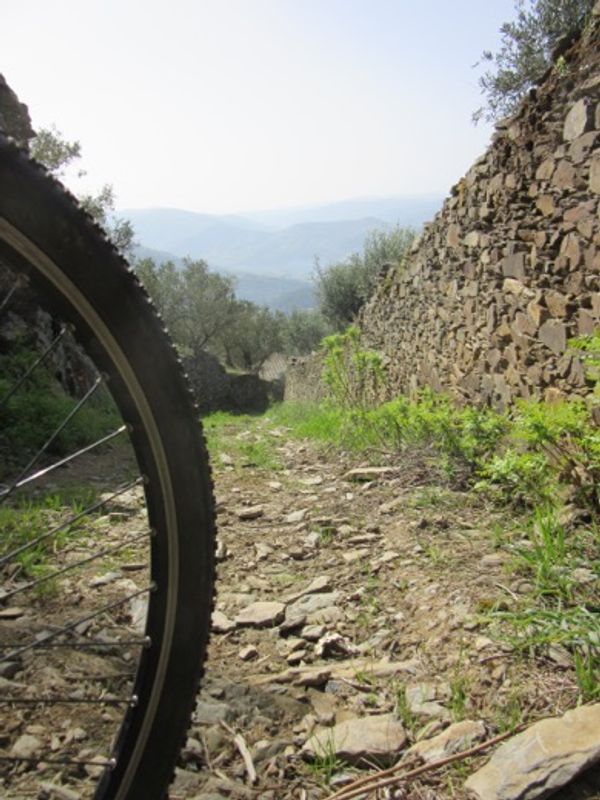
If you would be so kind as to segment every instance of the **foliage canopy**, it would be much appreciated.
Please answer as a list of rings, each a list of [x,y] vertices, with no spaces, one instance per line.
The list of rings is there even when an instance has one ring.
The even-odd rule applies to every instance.
[[[109,184],[105,184],[97,194],[84,194],[77,197],[82,206],[106,232],[112,243],[125,255],[131,258],[134,245],[134,229],[128,220],[114,216],[115,206],[114,188]],[[67,169],[81,158],[81,144],[77,141],[68,141],[58,129],[53,127],[39,129],[30,144],[30,152],[33,158],[41,163],[54,175],[60,178],[64,177]],[[77,177],[85,176],[85,170],[78,170]]]
[[[480,60],[492,66],[478,79],[486,103],[473,114],[474,122],[481,120],[493,121],[512,113],[525,93],[535,85],[551,65],[555,49],[563,39],[569,39],[584,26],[595,0],[528,0],[516,0],[515,9],[517,16],[513,21],[503,23],[501,27],[501,45],[498,52],[484,51]]]
[[[363,253],[354,253],[346,259],[323,268],[317,260],[314,277],[319,303],[319,308],[323,316],[335,330],[342,331],[353,322],[362,307],[373,293],[382,268],[387,265],[395,266],[401,265],[416,235],[415,230],[397,225],[389,231],[376,230],[370,233],[365,240]]]

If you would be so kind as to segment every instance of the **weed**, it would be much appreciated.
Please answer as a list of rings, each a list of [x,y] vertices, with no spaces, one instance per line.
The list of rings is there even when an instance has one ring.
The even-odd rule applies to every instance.
[[[429,543],[425,547],[425,555],[431,562],[434,566],[438,566],[445,561],[443,552],[437,545]]]
[[[449,709],[455,722],[465,719],[467,715],[467,706],[469,698],[469,681],[467,676],[460,672],[460,661],[456,670],[449,682],[450,688],[450,697],[448,703]]]
[[[334,538],[335,532],[335,528],[331,526],[318,526],[313,530],[318,534],[319,538],[319,544],[325,547],[331,544]]]
[[[490,623],[502,623],[495,631],[499,639],[503,640],[519,651],[532,653],[553,644],[561,644],[572,649],[585,647],[597,650],[600,639],[600,616],[581,605],[569,607],[559,601],[554,608],[532,607],[516,611],[495,611],[490,616]]]
[[[374,351],[364,350],[361,346],[361,330],[355,326],[350,326],[344,333],[332,335],[325,338],[321,344],[325,352],[323,379],[336,405],[343,408],[366,410],[376,405],[379,394],[385,383],[385,374],[380,355]]]
[[[250,466],[266,470],[280,470],[282,466],[281,461],[275,450],[277,443],[265,437],[262,424],[263,420],[249,415],[235,415],[225,412],[216,412],[203,419],[203,426],[206,434],[208,449],[213,460],[218,463],[220,455],[225,453],[234,457],[235,461],[246,467]]]
[[[271,575],[271,581],[275,584],[282,588],[288,588],[294,584],[294,583],[298,582],[300,578],[297,574],[293,574],[283,572]]]
[[[401,683],[395,686],[395,712],[405,728],[412,733],[415,731],[417,723],[417,719],[411,709],[406,696],[406,686]]]
[[[454,505],[452,493],[447,491],[442,488],[434,486],[425,486],[415,492],[408,504],[411,507],[417,509],[440,508],[448,508]]]
[[[496,707],[493,719],[499,733],[515,729],[520,725],[523,720],[522,698],[520,692],[513,690],[507,698],[503,698],[500,704]]]
[[[329,786],[333,777],[343,766],[343,762],[337,757],[335,743],[332,733],[327,740],[319,745],[315,750],[315,754],[309,768],[315,779],[325,786]]]
[[[569,68],[566,60],[562,54],[555,61],[553,66],[554,70],[557,74],[561,76],[565,76],[569,72]]]
[[[498,502],[511,504],[523,507],[533,502],[548,502],[556,493],[556,483],[553,479],[546,456],[542,453],[522,452],[510,447],[503,452],[493,457],[480,468],[481,479],[476,485],[476,489],[485,491]]]
[[[496,521],[491,525],[490,532],[494,549],[499,549],[507,545],[511,540],[511,533],[508,531],[505,523]]]
[[[292,435],[311,438],[349,450],[395,457],[411,448],[426,453],[430,463],[434,458],[448,476],[464,485],[472,485],[498,502],[528,509],[554,503],[559,496],[582,503],[600,518],[600,429],[593,425],[590,411],[582,401],[574,400],[553,404],[529,401],[518,404],[511,414],[500,414],[490,409],[458,408],[449,397],[426,389],[413,399],[401,396],[378,405],[375,398],[383,392],[367,389],[381,379],[376,359],[360,349],[360,335],[353,329],[340,339],[335,337],[328,343],[335,376],[329,379],[339,388],[333,390],[346,398],[334,407],[330,402],[312,408],[284,404],[271,412],[270,417],[280,423],[288,424]],[[425,505],[444,504],[443,494],[436,498],[433,493],[420,501]],[[358,381],[359,397],[354,396],[350,386],[354,377],[354,369],[362,375]],[[350,348],[350,362],[344,361],[345,348]],[[600,365],[600,343],[596,359]]]
[[[579,690],[579,696],[580,702],[585,703],[600,700],[600,656],[589,649],[587,653],[581,653],[577,651],[574,654],[574,662],[576,682]]]
[[[252,441],[244,441],[239,444],[238,450],[241,456],[244,460],[244,466],[250,466],[266,470],[277,470],[281,469],[281,463],[274,452],[273,444],[263,439]]]
[[[373,685],[374,682],[372,676],[368,674],[365,670],[357,670],[354,677],[356,681],[364,685],[369,685],[367,686]]]
[[[36,542],[15,557],[26,575],[31,578],[41,578],[48,572],[48,559],[52,552],[62,549],[68,542],[77,537],[87,529],[88,518],[83,515],[76,523],[64,526],[53,535],[38,541],[53,529],[62,525],[70,518],[79,514],[96,499],[94,493],[88,488],[80,489],[72,488],[63,494],[53,493],[38,499],[22,498],[18,504],[0,506],[0,529],[4,554],[30,543]],[[48,591],[52,583],[47,581],[44,591]]]
[[[567,567],[570,560],[570,555],[567,550],[564,526],[559,522],[558,515],[554,508],[544,507],[535,510],[529,538],[530,547],[522,547],[517,550],[518,558],[518,564],[533,576],[535,583],[535,591],[542,596],[555,595],[569,601],[572,594],[572,584]]]

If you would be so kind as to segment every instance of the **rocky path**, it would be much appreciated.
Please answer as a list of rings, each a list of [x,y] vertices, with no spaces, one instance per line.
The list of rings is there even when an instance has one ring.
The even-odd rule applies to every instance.
[[[421,453],[409,454],[392,466],[374,467],[359,463],[356,458],[292,439],[288,432],[260,419],[219,428],[211,438],[218,516],[218,592],[206,675],[170,793],[170,800],[320,800],[358,797],[427,800],[474,797],[491,800],[543,797],[600,759],[600,704],[577,707],[579,694],[571,653],[558,644],[533,657],[518,651],[494,621],[498,612],[510,612],[531,595],[530,577],[515,566],[514,545],[524,540],[523,521],[485,504],[480,495],[450,489],[442,472]],[[97,757],[108,750],[115,721],[110,707],[93,722],[83,707],[69,704],[51,718],[43,711],[13,710],[0,720],[0,747],[13,755],[64,750],[87,763],[81,768],[49,769],[34,761],[0,777],[0,795],[15,798],[79,800],[92,796]],[[59,654],[28,657],[0,676],[0,688],[33,696],[58,688],[91,696],[99,679],[105,688],[123,695],[135,660],[118,648],[112,656],[83,652],[64,666]],[[144,556],[136,542],[118,568],[110,561],[93,563],[62,581],[62,594],[45,597],[46,612],[69,617],[102,591],[110,601],[145,584]],[[90,521],[63,558],[81,558],[104,537],[119,542],[145,526],[140,488],[120,497],[107,517]],[[352,782],[398,763],[406,771],[425,765],[429,769],[412,779],[369,792],[364,788],[340,795]],[[113,451],[108,460],[93,460],[73,477],[106,486],[119,473],[121,454]],[[600,800],[600,774],[589,771],[553,796],[563,800]],[[483,771],[491,750],[435,769],[428,766],[505,733],[509,736]],[[35,604],[2,621],[8,637],[39,624],[40,606]],[[139,610],[126,605],[124,625],[135,631]],[[111,635],[104,618],[95,622],[94,638]],[[524,740],[512,736],[517,725],[524,725]],[[580,568],[580,581],[590,581],[590,569]],[[559,718],[532,728],[532,724],[547,717]]]
[[[488,622],[490,609],[510,609],[531,586],[511,569],[509,553],[502,547],[508,528],[515,537],[515,522],[485,506],[481,498],[431,484],[431,473],[419,458],[394,467],[364,468],[346,455],[320,453],[313,445],[291,441],[285,432],[260,423],[250,431],[233,427],[226,435],[214,460],[219,530],[219,587],[206,678],[171,794],[172,800],[235,798],[314,800],[328,797],[358,777],[406,758],[407,766],[431,762],[466,749],[522,723],[560,714],[576,705],[577,691],[568,654],[560,647],[551,648],[547,658],[534,660],[518,655],[511,645],[489,635]],[[488,759],[483,756],[429,772],[414,781],[359,797],[464,798],[466,778]],[[281,469],[260,468],[235,448],[266,438]],[[598,779],[588,773],[584,780],[554,796],[564,798],[600,798]],[[578,773],[571,753],[562,754],[561,775]],[[529,774],[522,781],[550,781],[556,778]],[[600,728],[600,716],[575,724]],[[600,737],[594,732],[596,755],[600,759]]]

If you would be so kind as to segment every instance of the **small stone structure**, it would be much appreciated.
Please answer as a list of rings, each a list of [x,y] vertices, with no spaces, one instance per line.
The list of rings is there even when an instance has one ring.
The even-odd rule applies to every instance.
[[[321,402],[326,395],[325,387],[322,381],[323,358],[320,354],[316,353],[305,357],[290,357],[285,377],[284,401],[288,402],[305,403],[309,404]]]
[[[264,412],[273,400],[282,399],[282,387],[277,381],[267,381],[254,374],[232,374],[227,372],[215,356],[203,351],[197,357],[184,359],[184,367],[188,375],[199,409],[203,414],[218,410],[223,410],[244,413],[257,413]]]
[[[515,115],[499,124],[490,147],[454,188],[432,223],[428,224],[404,266],[388,271],[359,318],[366,347],[380,352],[386,364],[392,393],[410,393],[423,386],[450,392],[460,400],[505,408],[517,397],[527,398],[585,394],[589,390],[580,358],[569,351],[569,338],[593,332],[600,319],[600,6],[597,2],[586,31],[523,102]]]

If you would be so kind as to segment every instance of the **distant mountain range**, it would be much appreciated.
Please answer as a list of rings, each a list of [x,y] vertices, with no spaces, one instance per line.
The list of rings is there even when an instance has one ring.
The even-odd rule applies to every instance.
[[[393,225],[419,227],[434,215],[441,205],[442,197],[429,195],[351,200],[302,208],[248,213],[241,215],[212,215],[170,208],[140,209],[124,209],[118,213],[132,222],[139,244],[137,255],[161,261],[170,259],[177,262],[184,257],[203,258],[214,270],[235,274],[237,281],[237,293],[239,297],[288,311],[295,307],[303,308],[314,306],[314,294],[310,280],[316,258],[325,266],[362,249],[366,235],[376,229],[387,229]]]

